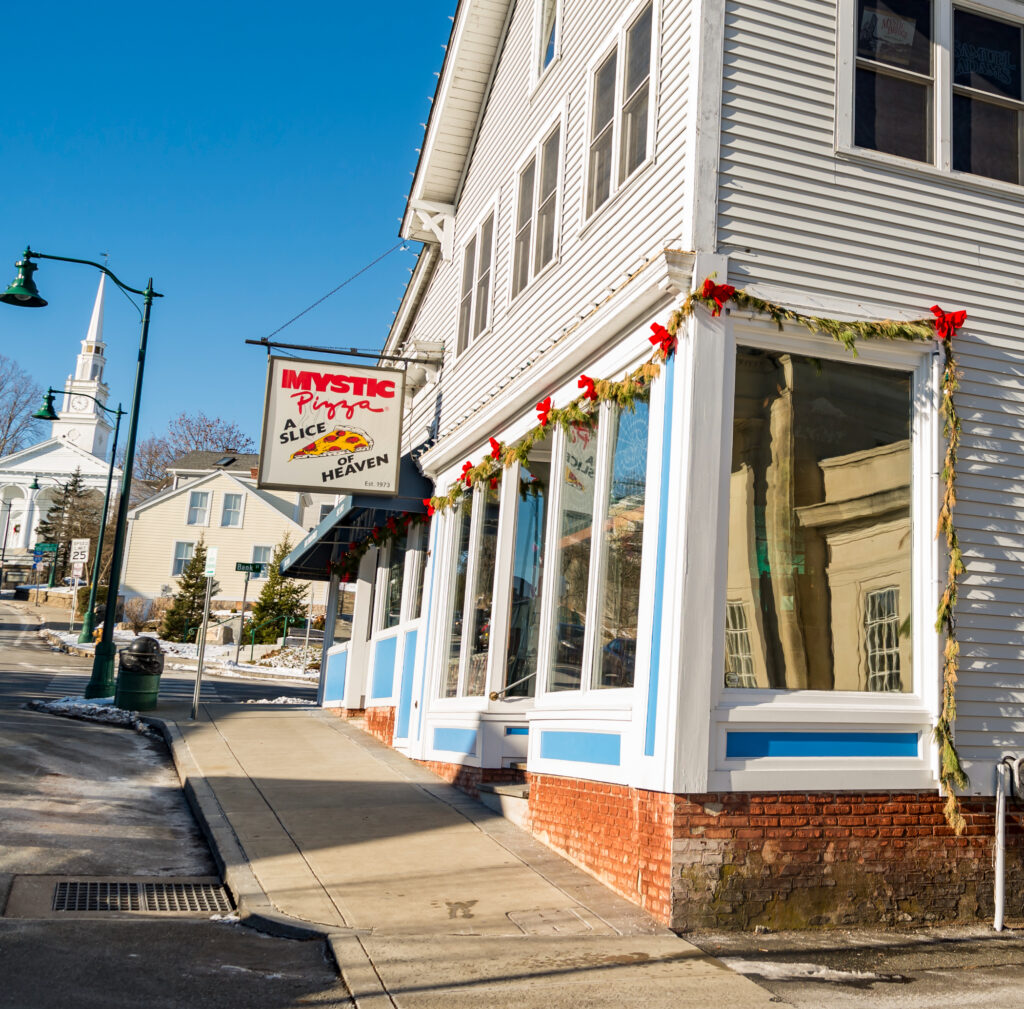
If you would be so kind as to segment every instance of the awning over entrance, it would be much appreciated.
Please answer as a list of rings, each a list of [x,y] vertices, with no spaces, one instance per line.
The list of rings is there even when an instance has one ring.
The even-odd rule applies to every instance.
[[[399,473],[399,496],[377,496],[366,494],[346,496],[282,561],[280,569],[283,575],[310,580],[329,581],[328,563],[352,542],[365,536],[376,526],[383,526],[389,515],[406,512],[425,513],[424,499],[434,495],[433,483],[420,473],[411,455],[406,453],[401,459]]]

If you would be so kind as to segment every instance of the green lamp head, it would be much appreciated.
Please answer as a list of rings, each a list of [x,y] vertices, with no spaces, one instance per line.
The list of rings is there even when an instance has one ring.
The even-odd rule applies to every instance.
[[[17,277],[0,297],[0,301],[9,304],[22,307],[43,307],[47,305],[46,301],[40,297],[38,290],[32,276],[38,267],[30,260],[31,250],[27,248],[22,259],[15,264],[18,270]]]
[[[53,406],[54,393],[52,389],[48,389],[44,395],[42,404],[39,409],[32,414],[32,418],[46,421],[54,421],[59,418]]]
[[[38,490],[40,489],[38,481],[38,476],[34,475],[32,483],[28,486],[30,490]]]

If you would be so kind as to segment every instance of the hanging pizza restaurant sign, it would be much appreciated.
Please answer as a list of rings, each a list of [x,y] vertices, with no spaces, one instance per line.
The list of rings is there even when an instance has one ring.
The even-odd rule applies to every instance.
[[[309,361],[271,356],[269,362],[258,480],[260,488],[328,493],[394,495],[398,492],[404,373],[399,370],[359,367],[340,362]]]

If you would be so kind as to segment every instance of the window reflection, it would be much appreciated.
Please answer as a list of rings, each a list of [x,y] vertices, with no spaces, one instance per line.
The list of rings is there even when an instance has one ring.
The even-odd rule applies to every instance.
[[[499,505],[499,489],[489,486],[483,496],[483,513],[481,517],[480,542],[477,550],[473,592],[471,598],[473,627],[469,640],[468,666],[464,693],[468,696],[479,696],[483,694],[486,682],[487,661],[490,636],[494,573],[496,560]]]
[[[443,697],[457,697],[458,690],[459,668],[463,630],[464,612],[472,512],[472,494],[468,494],[461,499],[454,512],[454,520],[456,524],[455,537],[454,573],[452,581],[452,604],[451,611],[449,657],[442,692]]]
[[[334,625],[333,640],[334,644],[339,644],[349,641],[352,636],[352,625],[356,593],[356,585],[349,583],[340,583],[338,586],[336,620]]]
[[[593,427],[570,427],[566,437],[565,461],[562,468],[558,530],[558,572],[556,618],[554,633],[554,658],[550,682],[551,690],[578,689],[581,685],[590,562],[590,550],[593,531],[594,490],[597,454],[597,425]]]
[[[518,493],[513,560],[512,584],[505,680],[506,697],[533,696],[536,688],[544,548],[544,536],[550,468],[549,462],[534,458],[529,469],[520,466],[518,477]]]
[[[647,402],[637,402],[634,411],[620,411],[615,420],[608,504],[602,539],[603,557],[599,612],[598,662],[594,682],[594,687],[632,687],[634,679],[644,519],[649,408]]]
[[[400,623],[405,560],[407,547],[407,535],[404,534],[391,543],[385,592],[385,610],[383,624],[384,629],[396,626]]]
[[[725,686],[787,689],[907,691],[911,689],[909,619],[911,544],[910,377],[903,372],[740,347],[737,358],[730,501],[726,628]]]

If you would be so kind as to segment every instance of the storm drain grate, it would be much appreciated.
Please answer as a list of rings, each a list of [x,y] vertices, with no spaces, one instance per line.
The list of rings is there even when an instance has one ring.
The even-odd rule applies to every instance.
[[[230,912],[232,907],[224,888],[218,884],[171,882],[123,882],[70,881],[57,883],[53,894],[52,911],[163,912]]]

